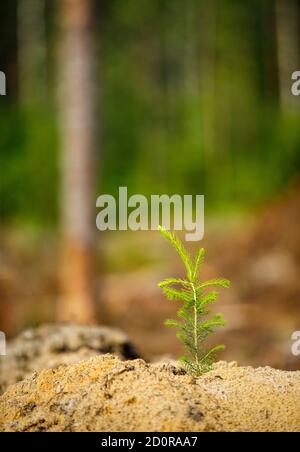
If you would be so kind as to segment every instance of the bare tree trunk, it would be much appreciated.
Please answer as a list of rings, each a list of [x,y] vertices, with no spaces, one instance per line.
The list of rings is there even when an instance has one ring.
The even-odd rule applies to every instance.
[[[298,26],[299,20],[298,0],[276,0],[276,17],[277,39],[278,66],[279,72],[280,103],[282,111],[291,111],[299,108],[299,104],[298,99],[291,94],[291,77],[293,72],[299,70],[300,59],[299,56],[299,30]]]
[[[203,133],[204,155],[205,163],[208,167],[214,164],[214,156],[217,146],[216,138],[217,118],[217,113],[215,108],[216,102],[216,40],[217,42],[216,4],[215,0],[208,1],[200,4],[200,28],[201,32],[200,59],[199,75],[200,79],[200,86],[202,98],[202,102],[204,109],[202,116],[203,126]]]
[[[19,78],[18,82],[19,86],[20,100],[22,104],[32,104],[36,101],[41,99],[45,96],[46,86],[46,43],[45,20],[45,0],[18,0],[18,68]]]
[[[59,0],[59,18],[61,27],[59,71],[59,91],[61,154],[61,213],[62,235],[62,265],[61,269],[62,293],[57,315],[59,321],[73,321],[83,323],[90,323],[96,320],[93,261],[94,249],[94,211],[95,199],[94,192],[95,170],[95,128],[94,54],[92,36],[93,0]]]

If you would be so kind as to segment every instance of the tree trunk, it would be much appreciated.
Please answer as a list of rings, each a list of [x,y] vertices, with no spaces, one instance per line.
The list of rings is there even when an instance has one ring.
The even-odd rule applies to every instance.
[[[46,64],[47,60],[46,49],[45,12],[45,0],[18,0],[18,50],[19,94],[21,105],[32,105],[44,98],[46,93],[46,77],[47,73]]]
[[[89,323],[96,321],[96,310],[94,286],[94,240],[95,222],[94,215],[95,195],[94,191],[95,171],[95,134],[94,52],[92,37],[93,0],[59,0],[59,20],[61,28],[59,63],[59,92],[61,155],[61,217],[62,233],[61,300],[59,301],[57,317],[58,321]]]
[[[300,59],[299,58],[299,29],[298,25],[299,21],[299,13],[297,0],[276,0],[276,17],[277,39],[278,68],[279,72],[280,103],[282,110],[287,112],[300,109],[298,99],[293,96],[291,92],[292,83],[291,78],[293,72],[299,70]]]

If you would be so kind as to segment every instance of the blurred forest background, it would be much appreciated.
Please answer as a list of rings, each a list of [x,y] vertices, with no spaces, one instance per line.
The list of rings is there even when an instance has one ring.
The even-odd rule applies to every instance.
[[[96,231],[96,196],[102,193],[117,195],[119,186],[127,186],[130,194],[204,194],[206,198],[206,233],[204,243],[208,253],[203,277],[225,276],[233,280],[233,288],[221,296],[218,307],[230,324],[218,337],[228,346],[222,357],[250,364],[300,368],[300,360],[291,354],[291,333],[300,328],[300,185],[298,181],[300,166],[300,99],[291,95],[291,74],[300,68],[300,0],[101,0],[2,0],[0,6],[0,68],[7,76],[7,95],[0,98],[0,190],[1,212],[0,297],[0,329],[11,337],[26,327],[59,320],[93,321],[122,328],[130,335],[143,356],[150,357],[181,352],[174,333],[164,328],[163,320],[173,314],[176,306],[162,298],[156,286],[159,280],[182,270],[158,234],[151,232],[117,232],[101,233]]]

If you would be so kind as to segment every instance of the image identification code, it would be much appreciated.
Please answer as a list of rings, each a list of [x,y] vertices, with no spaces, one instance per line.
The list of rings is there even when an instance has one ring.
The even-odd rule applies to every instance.
[[[112,438],[110,435],[109,437],[101,440],[101,447],[124,447],[132,450],[135,446],[142,445],[146,447],[195,447],[198,438],[195,436],[175,437],[177,436],[164,436],[160,437],[156,436],[148,436],[143,440],[138,439],[134,438]]]

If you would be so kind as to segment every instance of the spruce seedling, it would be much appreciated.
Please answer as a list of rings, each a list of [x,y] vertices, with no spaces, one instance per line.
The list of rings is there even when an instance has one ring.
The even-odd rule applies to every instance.
[[[174,278],[168,278],[158,284],[168,299],[173,300],[179,300],[184,303],[177,313],[179,320],[166,320],[165,325],[169,327],[174,327],[178,329],[177,337],[182,341],[188,352],[188,356],[184,356],[180,358],[189,373],[195,376],[199,376],[211,370],[216,353],[224,349],[224,345],[218,345],[212,348],[206,349],[203,344],[211,333],[218,327],[225,326],[226,323],[221,314],[216,314],[209,318],[210,311],[209,306],[217,300],[218,294],[216,291],[209,291],[209,288],[216,287],[221,287],[228,288],[230,285],[230,281],[222,278],[214,279],[203,282],[199,280],[199,270],[204,260],[205,252],[204,248],[199,249],[193,261],[180,240],[172,233],[161,227],[159,229],[163,236],[168,240],[178,253],[184,264],[186,271],[186,278],[182,279]]]

